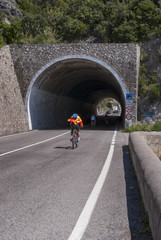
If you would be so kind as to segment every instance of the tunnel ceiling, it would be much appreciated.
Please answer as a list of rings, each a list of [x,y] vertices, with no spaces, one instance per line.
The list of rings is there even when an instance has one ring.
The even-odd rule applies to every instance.
[[[110,97],[114,98],[120,102],[123,100],[122,91],[120,86],[117,80],[111,72],[107,69],[99,64],[90,60],[82,59],[74,58],[76,59],[70,59],[61,61],[54,64],[48,68],[40,75],[38,79],[35,83],[35,87],[42,90],[52,93],[58,96],[63,96],[67,97],[72,98],[79,101],[88,102],[96,104],[106,97]]]

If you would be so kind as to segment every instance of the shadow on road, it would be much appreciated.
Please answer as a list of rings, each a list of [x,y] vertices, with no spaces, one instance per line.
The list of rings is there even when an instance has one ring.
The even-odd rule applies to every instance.
[[[145,220],[147,220],[147,216],[145,212],[137,181],[133,166],[130,157],[129,149],[128,146],[123,146],[123,161],[125,174],[126,192],[127,205],[128,213],[129,225],[131,233],[131,240],[152,240],[152,237],[150,232],[149,234],[149,229],[150,229],[148,224],[145,225]]]
[[[72,147],[70,146],[64,147],[60,146],[56,146],[58,147],[55,147],[55,149],[72,149]]]

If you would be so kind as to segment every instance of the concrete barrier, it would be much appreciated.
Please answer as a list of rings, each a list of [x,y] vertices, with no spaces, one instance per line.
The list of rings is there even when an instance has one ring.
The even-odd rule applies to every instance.
[[[148,145],[152,150],[160,159],[161,161],[161,132],[145,132],[144,134],[145,140]]]
[[[149,216],[149,223],[151,228],[152,234],[154,240],[161,240],[161,162],[157,156],[155,154],[149,147],[145,141],[143,135],[143,133],[139,132],[134,132],[130,134],[129,139],[129,144],[131,156],[137,178],[145,208],[145,209]]]

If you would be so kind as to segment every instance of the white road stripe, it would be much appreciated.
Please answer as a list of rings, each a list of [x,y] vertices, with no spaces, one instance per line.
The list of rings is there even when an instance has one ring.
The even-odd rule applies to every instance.
[[[110,148],[109,152],[104,165],[101,172],[99,177],[89,197],[81,214],[68,240],[80,240],[82,237],[86,229],[93,211],[99,196],[104,183],[109,170],[109,169],[113,155],[114,149],[114,145],[112,142],[115,141],[117,131],[115,131],[113,136]]]
[[[38,142],[24,147],[13,150],[2,154],[0,154],[0,157],[6,155],[19,151],[20,151],[27,148],[37,145],[50,141],[54,139],[62,136],[69,133],[70,131],[67,132],[62,134],[61,134],[51,138]]]

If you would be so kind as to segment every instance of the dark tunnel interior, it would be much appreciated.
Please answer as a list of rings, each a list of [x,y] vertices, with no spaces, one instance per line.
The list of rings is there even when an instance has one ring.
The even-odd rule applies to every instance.
[[[34,82],[28,100],[28,114],[30,115],[31,129],[50,129],[68,126],[67,120],[74,112],[78,113],[86,124],[92,113],[97,114],[97,106],[100,101],[107,97],[115,98],[120,103],[122,110],[122,115],[121,120],[124,125],[125,118],[125,99],[123,90],[118,80],[112,72],[104,66],[96,62],[87,59],[75,58],[69,58],[55,63],[44,69]]]

